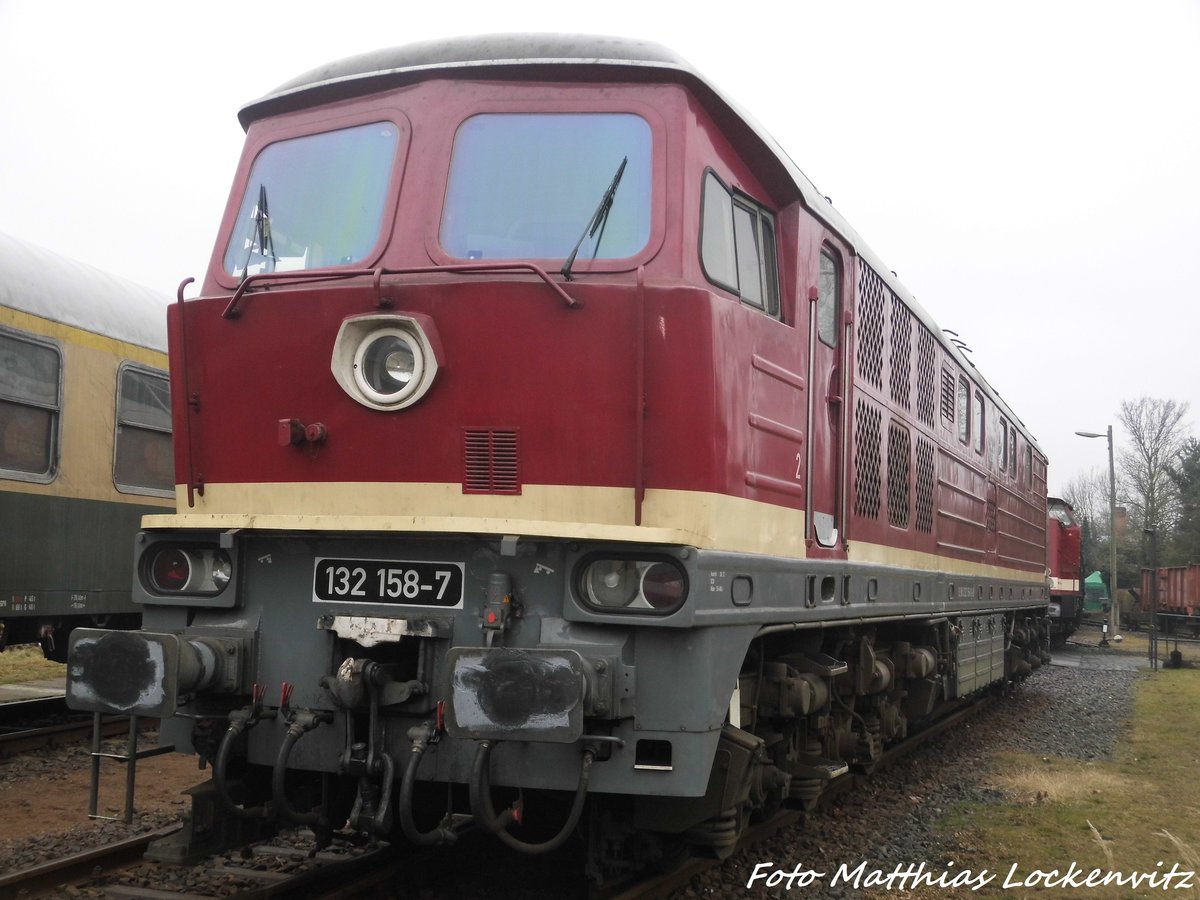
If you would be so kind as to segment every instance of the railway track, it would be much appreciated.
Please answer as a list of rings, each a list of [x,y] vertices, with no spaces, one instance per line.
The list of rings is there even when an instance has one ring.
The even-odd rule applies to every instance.
[[[0,896],[30,898],[50,896],[89,877],[94,878],[101,874],[140,860],[146,848],[152,841],[178,830],[178,825],[170,828],[147,833],[39,865],[0,876]]]
[[[42,898],[68,895],[129,900],[180,900],[184,898],[235,896],[243,898],[314,898],[357,897],[385,879],[394,877],[406,862],[387,845],[368,848],[333,849],[321,851],[271,842],[256,843],[241,854],[216,855],[196,864],[167,866],[143,860],[148,845],[179,830],[177,825],[130,838],[0,877],[0,897]]]
[[[5,730],[20,726],[25,723],[38,721],[43,719],[66,715],[65,694],[56,696],[9,700],[0,703],[0,730]]]
[[[24,723],[42,721],[49,717],[67,714],[63,697],[8,702],[0,706],[0,758],[25,753],[42,748],[84,743],[92,737],[93,723],[91,715],[84,715],[76,721],[59,722],[48,725],[31,726]],[[100,735],[104,738],[121,736],[129,732],[129,717],[112,716],[102,718]]]

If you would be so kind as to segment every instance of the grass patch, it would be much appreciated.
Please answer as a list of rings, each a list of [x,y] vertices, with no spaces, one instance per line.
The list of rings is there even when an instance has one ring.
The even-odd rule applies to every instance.
[[[39,645],[13,645],[0,654],[0,684],[10,684],[28,681],[65,678],[66,665],[46,660]]]
[[[942,823],[949,844],[956,848],[955,869],[988,870],[997,880],[972,895],[984,897],[1036,897],[1087,896],[1088,900],[1149,896],[1200,897],[1200,878],[1192,878],[1193,889],[1179,889],[1181,882],[1171,882],[1175,889],[1118,887],[1022,886],[1031,872],[1055,870],[1065,873],[1073,862],[1083,877],[1094,868],[1126,874],[1170,872],[1172,868],[1200,872],[1200,670],[1164,670],[1137,682],[1133,714],[1112,761],[1093,762],[1018,754],[1001,754],[984,784],[998,794],[1000,801],[960,807]],[[1018,866],[1012,879],[1018,886],[1003,886],[1012,865]]]
[[[1093,802],[1099,797],[1115,794],[1128,795],[1131,786],[1126,778],[1108,768],[1075,760],[1047,758],[1040,764],[1028,762],[1028,757],[1017,757],[1010,760],[1003,770],[989,780],[989,786],[998,790],[1011,802],[1026,805],[1062,803],[1083,804]]]

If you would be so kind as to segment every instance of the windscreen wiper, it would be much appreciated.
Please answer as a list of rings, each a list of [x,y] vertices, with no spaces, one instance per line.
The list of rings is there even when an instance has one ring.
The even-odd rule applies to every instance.
[[[242,281],[247,277],[250,259],[257,244],[259,255],[266,259],[271,259],[273,272],[278,260],[274,247],[265,185],[260,183],[260,188],[258,202],[253,215],[255,225],[254,232],[250,240],[243,266]]]
[[[571,271],[578,252],[584,240],[589,236],[594,236],[599,229],[600,235],[595,242],[592,259],[596,258],[599,246],[616,191],[623,175],[628,159],[627,155],[622,160],[610,184],[605,192],[599,205],[588,223],[561,270],[561,273],[567,281],[572,280]]]

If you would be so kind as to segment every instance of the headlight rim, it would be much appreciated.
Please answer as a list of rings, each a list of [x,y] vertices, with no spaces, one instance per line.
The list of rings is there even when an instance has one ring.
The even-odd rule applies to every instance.
[[[417,313],[374,313],[348,317],[343,320],[334,341],[330,362],[331,375],[349,397],[369,409],[385,412],[394,412],[408,408],[420,401],[431,389],[442,363],[442,349],[435,324],[429,316]],[[404,390],[384,394],[372,387],[364,374],[362,357],[375,341],[390,334],[405,342],[414,359],[414,370]]]
[[[397,407],[421,387],[425,366],[425,354],[420,342],[408,329],[393,326],[373,329],[362,336],[355,350],[352,364],[353,378],[363,396],[381,406]],[[378,342],[388,338],[398,339],[407,348],[413,359],[412,371],[408,379],[397,391],[386,393],[372,385],[368,376],[366,356]]]
[[[222,548],[182,543],[158,542],[142,555],[139,564],[139,579],[143,590],[152,598],[210,598],[223,595],[234,581],[235,569],[233,556]],[[179,554],[188,565],[188,575],[180,588],[165,587],[155,571],[156,563],[165,552]],[[217,574],[219,567],[222,571],[221,576]]]
[[[662,553],[652,553],[596,551],[581,558],[576,565],[574,584],[576,598],[581,607],[594,614],[609,615],[631,615],[664,618],[676,614],[686,605],[690,591],[690,583],[686,569],[673,557]],[[594,567],[605,562],[619,562],[638,566],[634,595],[629,602],[621,606],[605,605],[593,599],[589,578]],[[666,565],[679,578],[679,595],[677,600],[669,606],[656,606],[645,595],[645,576],[657,567]]]
[[[146,554],[147,558],[145,573],[145,582],[156,593],[163,595],[177,595],[187,593],[189,585],[191,584],[194,572],[194,557],[183,548],[176,545],[161,545],[154,548],[154,552]],[[164,555],[169,553],[179,555],[187,566],[187,574],[182,583],[182,587],[170,588],[163,585],[158,574],[158,562]]]

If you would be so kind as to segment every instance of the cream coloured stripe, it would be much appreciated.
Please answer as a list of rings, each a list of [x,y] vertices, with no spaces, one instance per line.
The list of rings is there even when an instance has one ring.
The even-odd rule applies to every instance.
[[[1055,577],[1052,580],[1052,589],[1058,591],[1063,591],[1078,592],[1080,588],[1079,580],[1075,579],[1063,579]]]
[[[948,574],[990,579],[1018,580],[1040,585],[1045,585],[1045,571],[1032,572],[1006,567],[984,564],[900,548],[851,540],[848,558],[855,562],[919,570],[933,570]]]
[[[804,512],[745,499],[704,492],[649,490],[643,503],[642,526],[633,526],[635,510],[633,490],[625,488],[525,485],[520,496],[463,494],[460,484],[360,483],[209,483],[188,509],[186,485],[177,486],[178,515],[145,517],[145,528],[184,528],[383,531],[506,534],[600,540],[685,544],[703,548],[804,557]]]
[[[701,548],[804,558],[804,512],[715,493],[649,489],[644,500],[642,526],[633,526],[634,502],[631,489],[614,488],[525,485],[520,496],[463,494],[459,484],[359,483],[208,484],[193,509],[188,510],[186,486],[177,485],[178,515],[144,517],[146,528],[179,528],[360,531],[508,534],[579,539],[684,544]],[[1044,580],[1040,574],[851,540],[849,559],[854,562],[1042,584]]]

